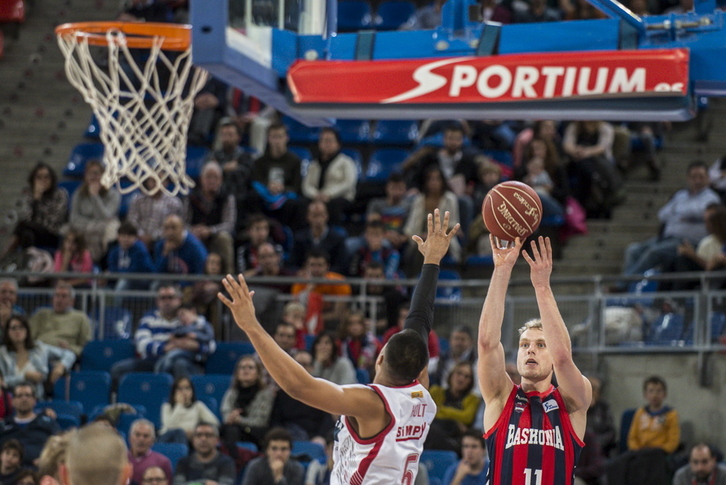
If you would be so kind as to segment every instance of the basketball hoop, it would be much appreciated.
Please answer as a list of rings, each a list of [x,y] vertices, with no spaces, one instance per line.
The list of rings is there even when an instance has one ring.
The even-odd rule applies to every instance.
[[[194,182],[185,172],[187,133],[195,96],[207,81],[208,74],[204,69],[193,67],[191,57],[191,26],[157,23],[107,22],[84,22],[59,25],[56,30],[59,46],[66,59],[65,70],[70,83],[80,91],[91,106],[100,126],[100,136],[105,148],[104,161],[106,168],[102,180],[104,186],[109,187],[115,184],[123,194],[138,189],[148,193],[143,184],[146,179],[156,180],[156,189],[172,195],[188,193]],[[93,59],[92,45],[104,50],[104,54]],[[122,187],[119,183],[122,177],[132,183]],[[143,50],[142,55],[130,49]]]

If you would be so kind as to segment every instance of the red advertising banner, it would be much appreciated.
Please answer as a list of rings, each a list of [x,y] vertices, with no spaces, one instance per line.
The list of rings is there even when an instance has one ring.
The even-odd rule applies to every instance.
[[[295,103],[395,104],[484,103],[564,99],[641,97],[648,96],[684,96],[688,93],[689,53],[688,49],[659,49],[653,50],[550,53],[501,55],[497,56],[374,61],[298,61],[289,68],[287,79]]]

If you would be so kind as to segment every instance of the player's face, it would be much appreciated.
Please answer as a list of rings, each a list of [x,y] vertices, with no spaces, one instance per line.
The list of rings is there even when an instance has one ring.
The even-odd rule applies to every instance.
[[[462,444],[461,448],[462,452],[462,459],[471,466],[478,466],[483,464],[486,454],[486,449],[482,446],[481,441],[470,436],[464,436],[462,440]]]
[[[708,448],[703,447],[693,448],[690,456],[689,463],[692,471],[695,476],[697,481],[700,482],[706,481],[707,479],[713,471],[716,465],[716,459],[712,456]]]
[[[290,442],[283,440],[271,440],[268,445],[265,452],[269,460],[269,461],[280,460],[284,462],[288,461],[290,457],[291,451]]]
[[[522,378],[532,381],[539,381],[544,379],[551,375],[553,368],[553,362],[544,340],[544,333],[538,329],[528,329],[520,336],[517,363],[518,371]]]
[[[646,387],[644,392],[644,396],[650,408],[658,409],[662,406],[666,396],[666,392],[662,385],[655,383],[649,383]]]

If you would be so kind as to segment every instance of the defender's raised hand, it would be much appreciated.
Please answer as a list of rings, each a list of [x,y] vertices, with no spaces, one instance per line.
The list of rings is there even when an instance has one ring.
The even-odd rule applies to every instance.
[[[228,274],[221,282],[232,299],[228,299],[223,293],[219,292],[218,297],[230,310],[239,328],[245,331],[259,324],[256,318],[254,305],[252,299],[254,292],[249,290],[243,275],[238,276],[239,281],[236,281],[233,276]]]
[[[516,262],[524,242],[518,237],[516,238],[514,242],[501,240],[490,234],[490,243],[492,248],[493,262],[496,267],[507,267],[512,268]]]
[[[540,236],[535,242],[534,239],[531,243],[533,258],[523,251],[523,257],[529,263],[531,270],[531,281],[534,287],[543,286],[549,286],[553,264],[552,249],[550,239]]]
[[[425,242],[420,236],[416,235],[412,236],[413,241],[418,245],[418,249],[424,257],[424,264],[439,264],[441,260],[447,253],[451,240],[456,234],[461,226],[458,222],[450,231],[448,229],[449,225],[450,213],[446,211],[442,222],[439,209],[437,207],[432,215],[430,212],[427,217],[428,233]]]

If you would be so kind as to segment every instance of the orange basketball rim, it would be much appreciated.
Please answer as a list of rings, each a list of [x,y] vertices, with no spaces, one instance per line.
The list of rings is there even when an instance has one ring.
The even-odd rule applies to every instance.
[[[107,34],[116,31],[124,34],[125,44],[130,48],[150,49],[157,37],[163,39],[161,48],[165,50],[182,51],[188,50],[191,45],[191,26],[187,25],[146,22],[122,22],[106,21],[104,22],[87,22],[67,23],[57,26],[54,33],[59,36],[75,36],[77,40],[85,39],[89,45],[107,46],[114,37]]]

